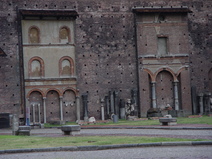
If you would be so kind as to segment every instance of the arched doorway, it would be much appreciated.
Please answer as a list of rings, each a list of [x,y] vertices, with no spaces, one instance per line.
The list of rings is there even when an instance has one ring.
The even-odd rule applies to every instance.
[[[44,112],[43,106],[43,102],[42,99],[43,101],[42,94],[38,91],[34,91],[32,92],[31,92],[29,96],[30,110],[30,121],[34,123],[43,123],[44,121],[44,116],[43,112]]]
[[[64,121],[75,121],[77,120],[76,115],[76,103],[75,99],[76,99],[75,93],[71,90],[66,90],[63,95],[63,117]]]
[[[156,78],[156,95],[157,107],[160,108],[165,108],[168,104],[172,107],[174,107],[174,103],[173,86],[173,77],[171,73],[167,71],[162,71],[160,72],[159,72]]]
[[[57,91],[51,90],[47,93],[46,100],[46,118],[47,122],[52,121],[59,121],[60,119],[60,110],[59,95]]]

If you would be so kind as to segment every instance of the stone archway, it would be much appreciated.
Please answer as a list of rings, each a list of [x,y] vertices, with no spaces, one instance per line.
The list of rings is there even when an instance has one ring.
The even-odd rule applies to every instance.
[[[30,121],[34,123],[44,123],[44,116],[43,112],[44,114],[43,102],[43,98],[41,93],[37,91],[32,91],[34,92],[31,92],[29,96],[30,110]]]
[[[66,90],[63,95],[63,117],[64,121],[75,121],[77,120],[76,113],[76,96],[74,92],[75,91],[70,90]]]
[[[60,105],[59,96],[58,92],[54,90],[50,90],[47,94],[46,99],[46,118],[47,122],[54,121],[59,121],[60,119]]]
[[[166,71],[162,71],[158,73],[156,79],[156,99],[157,107],[160,108],[165,108],[167,105],[168,104],[172,107],[174,107],[174,99],[173,88],[173,84],[174,80],[172,74],[170,72]]]

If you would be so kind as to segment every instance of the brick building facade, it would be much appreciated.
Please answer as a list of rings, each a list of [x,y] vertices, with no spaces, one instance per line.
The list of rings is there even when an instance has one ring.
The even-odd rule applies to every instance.
[[[78,119],[84,119],[86,109],[89,117],[93,116],[101,120],[101,106],[104,106],[106,118],[113,114],[118,114],[130,98],[135,109],[133,114],[139,117],[146,117],[148,109],[153,108],[163,109],[168,105],[185,116],[191,114],[207,113],[211,111],[210,104],[212,85],[212,2],[208,0],[175,0],[171,1],[117,0],[70,0],[26,1],[0,0],[0,21],[1,25],[0,36],[0,113],[18,114],[20,118],[26,118],[26,111],[32,115],[30,121],[38,122],[47,122],[53,120],[73,121]],[[82,100],[82,95],[88,97]],[[86,108],[83,103],[88,103]]]

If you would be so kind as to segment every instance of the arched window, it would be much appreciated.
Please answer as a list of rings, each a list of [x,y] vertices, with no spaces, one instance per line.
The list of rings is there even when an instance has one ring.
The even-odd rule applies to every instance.
[[[62,57],[59,62],[59,69],[60,73],[59,71],[60,76],[66,77],[66,76],[68,77],[73,75],[74,73],[74,64],[73,59],[67,56],[63,57]]]
[[[28,35],[29,35],[29,43],[34,44],[41,42],[40,41],[40,35],[38,27],[34,26],[33,26],[31,27],[30,27]]]
[[[33,60],[31,64],[31,77],[41,77],[41,65],[39,61],[37,60]]]
[[[29,77],[32,78],[40,78],[44,76],[44,64],[43,60],[39,57],[34,57],[29,60],[28,68],[29,66],[29,70],[28,74],[29,72]]]
[[[61,43],[65,44],[70,42],[70,29],[68,27],[64,26],[62,28],[61,26],[59,33],[59,37],[60,43]]]

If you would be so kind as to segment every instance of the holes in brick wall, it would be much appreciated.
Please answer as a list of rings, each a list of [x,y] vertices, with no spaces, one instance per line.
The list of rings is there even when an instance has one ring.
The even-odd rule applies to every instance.
[[[131,72],[130,74],[132,75],[134,73]]]
[[[16,106],[16,104],[13,104],[13,106]]]
[[[10,13],[8,13],[8,16],[10,16]]]
[[[50,114],[53,114],[51,111]]]
[[[99,82],[96,82],[96,84],[99,84]]]
[[[85,84],[88,84],[88,82],[85,82]]]
[[[125,28],[125,26],[122,27]]]
[[[122,81],[119,82],[122,83]]]
[[[19,86],[19,84],[16,85]]]
[[[8,87],[8,85],[4,85],[7,87]]]
[[[124,72],[121,72],[121,76],[123,73]]]
[[[106,74],[109,75],[109,73]]]
[[[68,112],[65,113],[68,114]]]
[[[121,88],[119,91],[122,92]]]
[[[121,66],[121,63],[119,63],[119,66]]]
[[[128,64],[131,65],[131,63]]]
[[[98,73],[95,74],[98,75]]]
[[[98,93],[98,90],[95,92]]]
[[[13,93],[12,96],[15,96]]]
[[[131,81],[132,85],[134,82],[135,81]]]
[[[45,7],[48,7],[47,3],[46,5],[45,3]]]
[[[84,75],[86,76],[88,74],[85,73]]]
[[[85,55],[82,56],[85,57]]]
[[[85,63],[84,66],[87,66]]]
[[[107,83],[110,84],[110,82]]]

